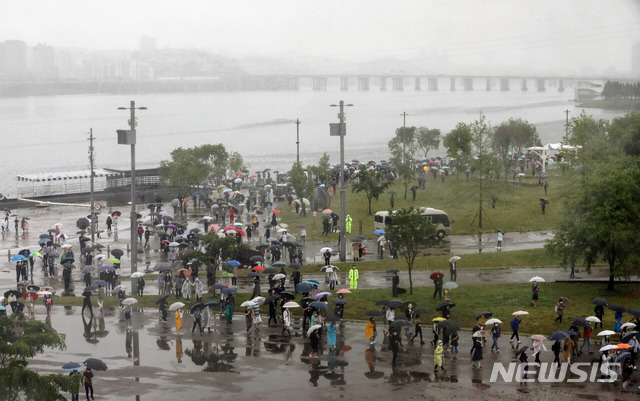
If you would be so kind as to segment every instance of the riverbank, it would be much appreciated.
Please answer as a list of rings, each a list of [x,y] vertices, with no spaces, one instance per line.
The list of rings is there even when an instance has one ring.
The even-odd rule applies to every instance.
[[[626,111],[640,111],[640,99],[601,99],[599,100],[595,100],[587,101],[582,103],[577,107],[605,109],[607,110]]]

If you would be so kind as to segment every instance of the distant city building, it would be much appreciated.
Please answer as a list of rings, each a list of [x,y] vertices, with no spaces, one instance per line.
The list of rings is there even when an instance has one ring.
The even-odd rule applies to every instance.
[[[28,64],[27,60],[28,56],[28,48],[25,42],[18,40],[7,40],[2,43],[0,47],[0,81],[9,82],[23,82],[27,80],[28,76]]]
[[[640,77],[640,42],[637,42],[632,48],[632,75],[638,77]]]
[[[31,68],[33,80],[38,81],[52,81],[57,80],[59,76],[56,64],[56,53],[54,47],[42,44],[38,44],[32,49],[31,60]]]

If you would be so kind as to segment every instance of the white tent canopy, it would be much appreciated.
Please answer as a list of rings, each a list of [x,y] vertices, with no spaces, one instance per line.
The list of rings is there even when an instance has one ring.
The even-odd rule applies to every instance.
[[[542,173],[546,172],[547,161],[549,157],[549,153],[553,151],[576,151],[579,147],[574,146],[570,145],[566,145],[561,143],[548,143],[541,147],[531,147],[527,148],[527,150],[539,156],[542,160]]]

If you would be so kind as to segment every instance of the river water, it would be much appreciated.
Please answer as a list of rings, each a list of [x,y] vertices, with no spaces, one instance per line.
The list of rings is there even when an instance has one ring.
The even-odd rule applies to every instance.
[[[136,148],[136,163],[138,167],[157,166],[162,159],[168,159],[172,148],[222,142],[228,150],[240,152],[252,171],[269,167],[275,170],[289,170],[296,157],[296,118],[300,118],[300,156],[303,164],[315,164],[324,152],[330,153],[332,163],[339,162],[339,139],[329,136],[329,123],[336,122],[338,109],[328,106],[342,100],[355,106],[346,108],[347,120],[347,135],[345,139],[345,159],[380,160],[389,157],[387,143],[403,122],[402,112],[407,112],[406,124],[440,129],[445,134],[459,122],[473,122],[483,112],[490,123],[497,124],[512,117],[525,119],[536,125],[543,143],[559,141],[564,133],[564,110],[569,109],[572,117],[579,114],[571,89],[561,94],[553,87],[544,92],[512,90],[508,92],[477,90],[470,92],[441,89],[436,92],[407,90],[397,91],[341,92],[337,86],[330,86],[326,92],[316,92],[304,87],[295,92],[236,92],[118,95],[75,95],[0,99],[0,130],[3,173],[0,177],[0,194],[11,197],[16,195],[15,175],[28,173],[88,169],[88,130],[92,127],[95,138],[97,167],[130,168],[130,147],[117,144],[115,129],[128,129],[129,112],[116,109],[135,99],[137,106],[146,106],[148,110],[138,111],[138,142]],[[622,113],[592,109],[587,111],[595,117],[610,119]],[[429,156],[445,155],[442,148]]]

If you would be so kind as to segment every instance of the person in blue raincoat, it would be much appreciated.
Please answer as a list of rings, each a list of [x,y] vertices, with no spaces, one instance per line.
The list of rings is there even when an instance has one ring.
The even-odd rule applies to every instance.
[[[327,331],[327,339],[329,347],[332,349],[336,347],[336,337],[337,327],[333,321],[332,321],[330,325],[328,326]]]
[[[621,323],[623,315],[624,314],[620,311],[616,311],[615,316],[615,318],[614,331],[619,332],[621,331],[621,327],[622,323]]]

